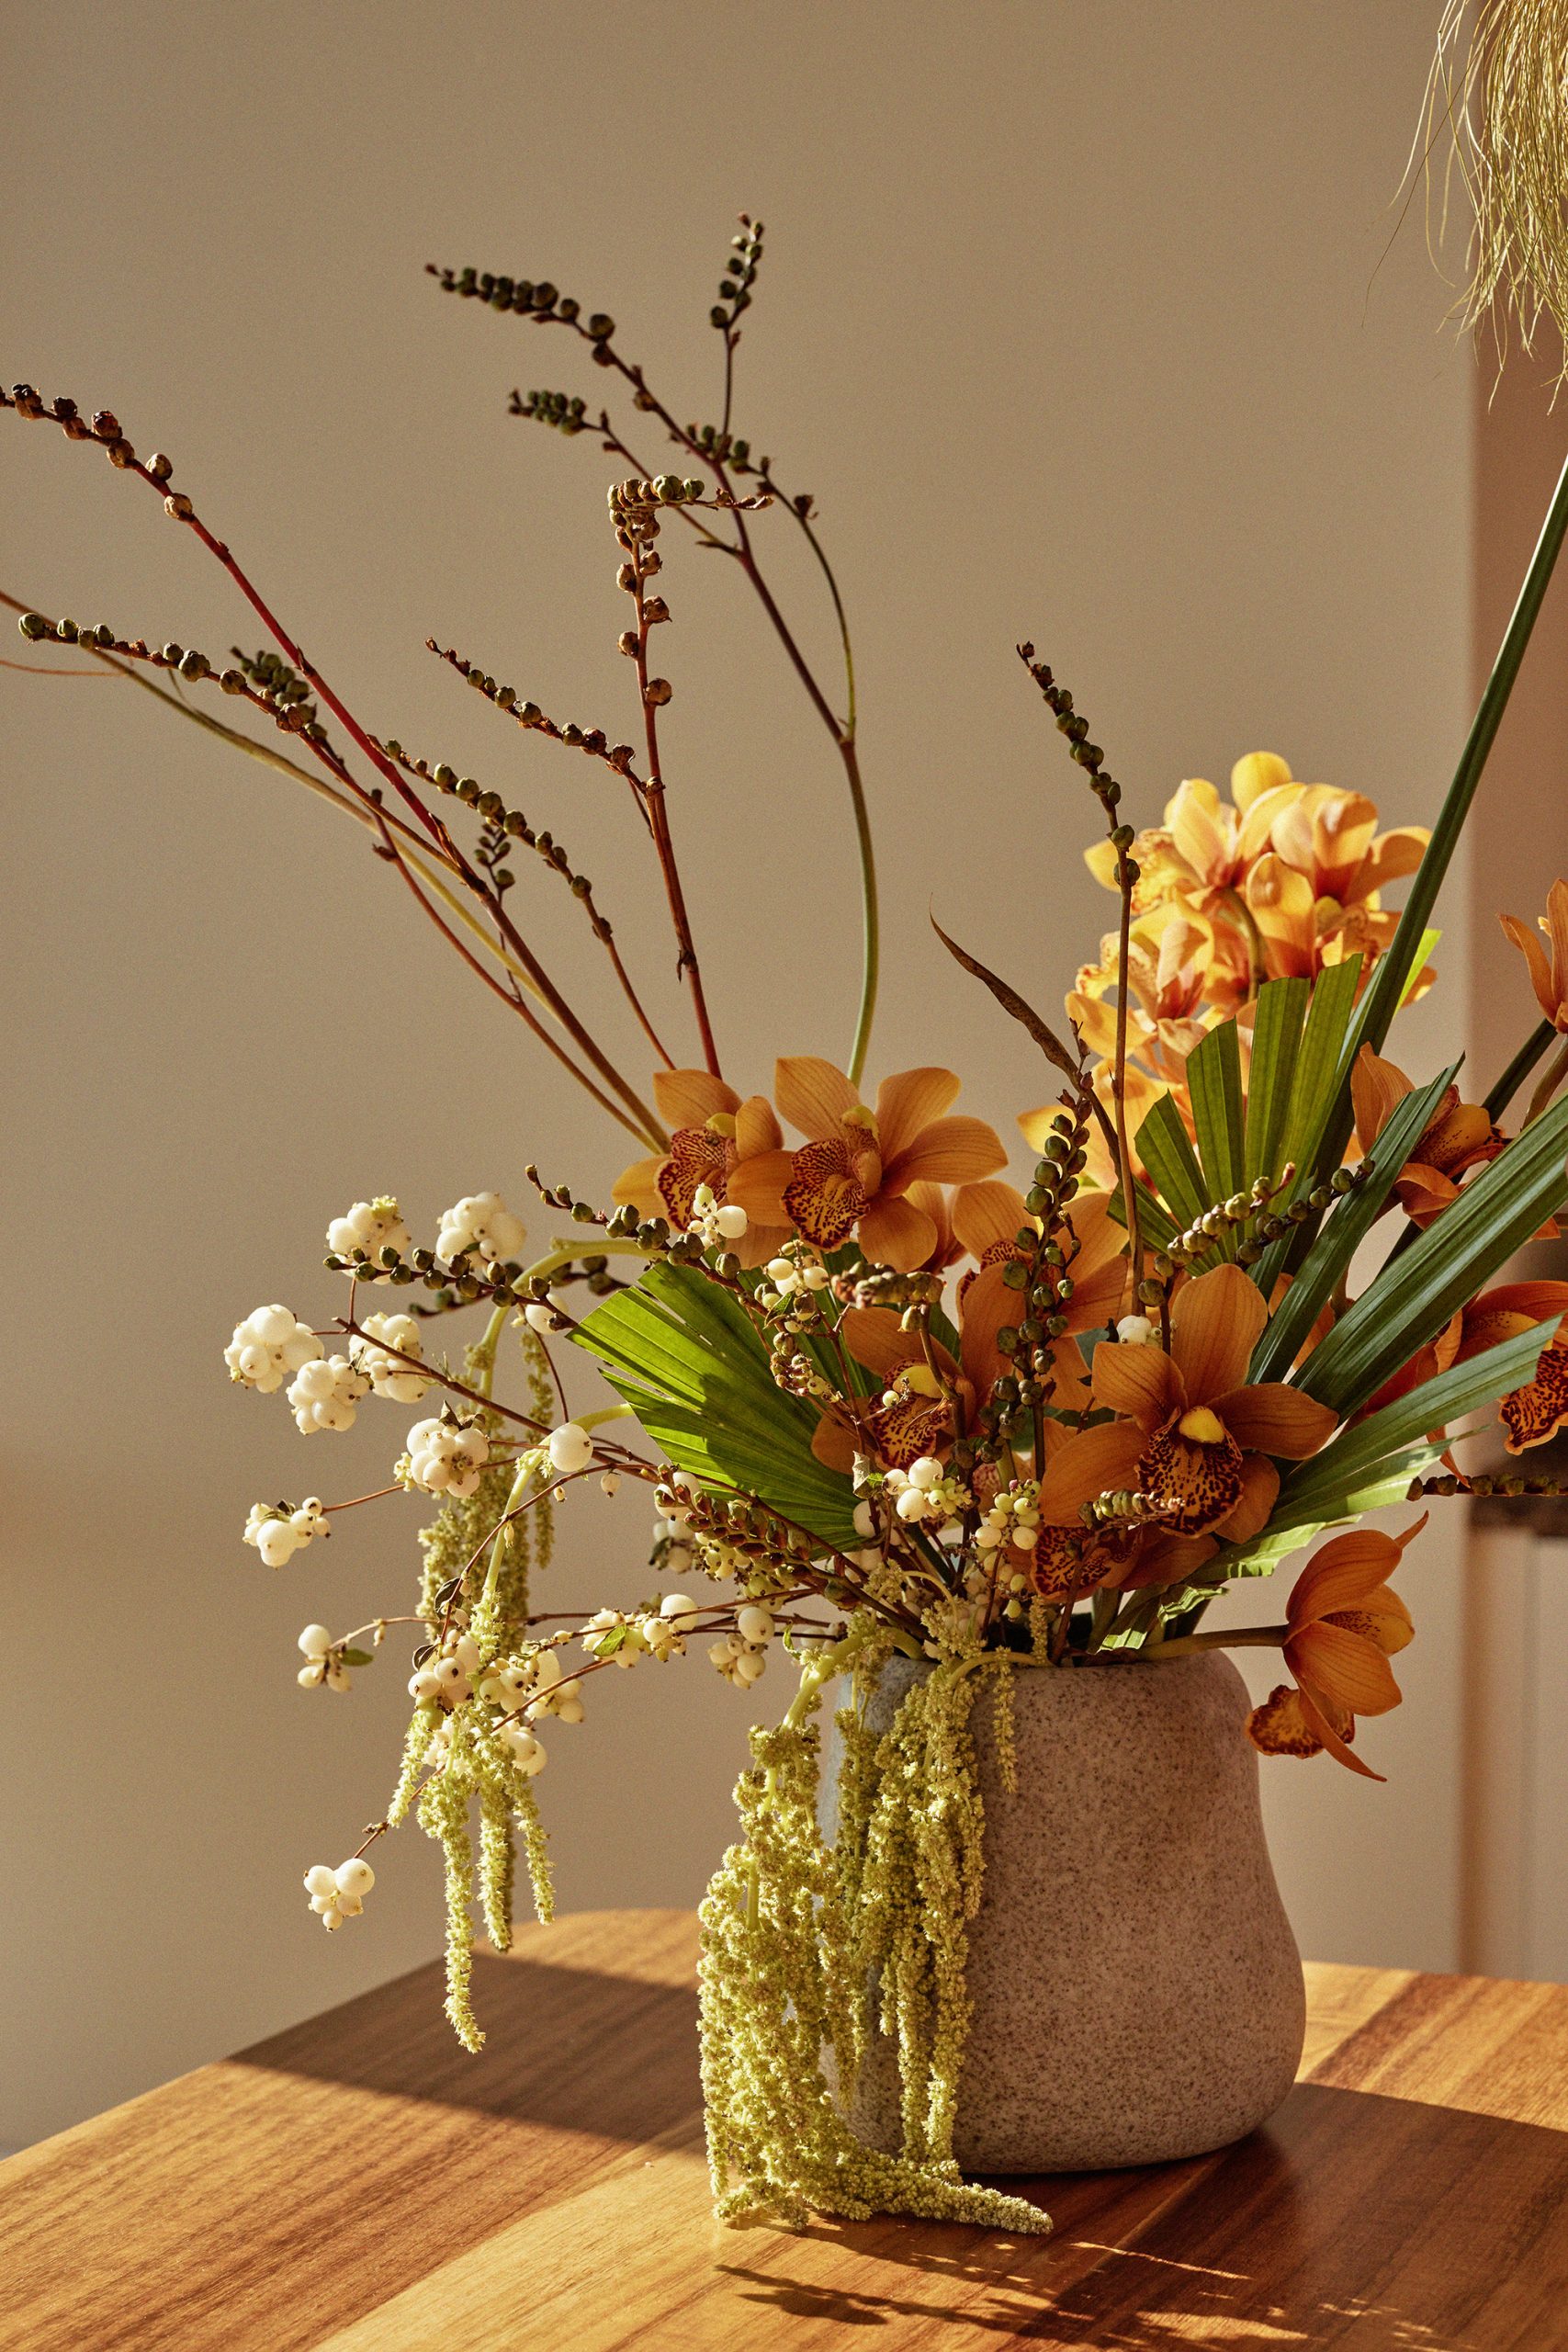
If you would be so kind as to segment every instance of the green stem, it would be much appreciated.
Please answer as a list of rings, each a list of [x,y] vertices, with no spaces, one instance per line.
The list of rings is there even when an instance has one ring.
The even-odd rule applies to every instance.
[[[1564,463],[1513,612],[1428,845],[1415,876],[1393,942],[1377,967],[1348,1039],[1343,1068],[1351,1069],[1363,1042],[1380,1050],[1413,969],[1441,884],[1446,876],[1507,704],[1568,528],[1568,465]],[[1319,1169],[1338,1165],[1353,1117],[1347,1091],[1345,1100],[1326,1132]]]
[[[863,982],[848,1076],[857,1086],[864,1070],[879,983],[879,913],[874,845],[856,751],[857,705],[853,652],[847,614],[832,567],[806,513],[792,500],[786,502],[801,528],[825,577],[840,632],[844,667],[847,705],[843,724],[834,729],[851,794],[862,878]]]
[[[507,1539],[513,1515],[523,1503],[536,1474],[534,1464],[530,1464],[527,1468],[519,1470],[508,1495],[505,1510],[497,1526],[491,1550],[484,1585],[475,1613],[486,1612],[493,1606],[503,1560]]]
[[[1553,1095],[1568,1073],[1568,1039],[1565,1039],[1560,1051],[1550,1064],[1532,1095],[1524,1125],[1528,1126],[1540,1117],[1549,1106]]]
[[[1153,1663],[1208,1650],[1251,1646],[1280,1648],[1293,1630],[1286,1623],[1272,1625],[1202,1633],[1173,1637],[1136,1650],[1090,1651],[1070,1654],[1070,1662],[1076,1666],[1114,1667],[1120,1664]]]
[[[635,1418],[634,1407],[626,1403],[620,1403],[614,1406],[599,1408],[590,1413],[575,1416],[576,1424],[586,1432],[612,1420],[623,1418]]]
[[[478,1384],[480,1394],[488,1400],[491,1397],[496,1357],[500,1340],[511,1308],[510,1303],[502,1303],[493,1307],[483,1336],[476,1351],[482,1367]]]
[[[1206,1650],[1249,1646],[1278,1648],[1289,1638],[1292,1629],[1286,1623],[1278,1624],[1192,1634],[1169,1639],[1145,1653],[1149,1659],[1160,1659]]]
[[[1495,1123],[1507,1108],[1517,1090],[1546,1051],[1557,1033],[1551,1021],[1543,1019],[1524,1041],[1485,1098],[1483,1107]]]
[[[648,1259],[652,1253],[631,1239],[595,1234],[591,1243],[585,1233],[582,1238],[568,1242],[556,1242],[546,1255],[526,1269],[519,1280],[525,1283],[536,1278],[547,1278],[562,1267],[586,1255],[629,1254]]]
[[[852,799],[861,867],[863,952],[863,981],[848,1073],[852,1084],[858,1086],[865,1065],[878,993],[880,953],[880,927],[877,885],[872,831],[852,737],[840,740]]]

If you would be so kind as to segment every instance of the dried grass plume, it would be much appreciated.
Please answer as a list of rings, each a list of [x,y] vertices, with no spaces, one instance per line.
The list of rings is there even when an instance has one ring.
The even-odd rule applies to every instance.
[[[1504,356],[1512,321],[1526,352],[1531,351],[1544,313],[1568,341],[1568,0],[1446,0],[1412,164],[1420,156],[1426,172],[1429,242],[1439,244],[1449,223],[1457,171],[1472,211],[1468,281],[1456,309],[1469,329],[1489,320]],[[1448,142],[1433,236],[1434,156]]]

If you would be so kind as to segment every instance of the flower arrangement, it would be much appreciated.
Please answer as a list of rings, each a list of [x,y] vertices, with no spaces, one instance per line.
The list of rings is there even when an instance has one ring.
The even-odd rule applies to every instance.
[[[1053,1024],[964,944],[941,934],[1050,1073],[1019,1080],[1029,1168],[1015,1186],[1003,1137],[956,1107],[959,1076],[930,1066],[867,1078],[880,960],[875,863],[858,758],[850,628],[816,513],[732,427],[737,355],[763,253],[762,226],[743,216],[712,314],[724,363],[719,422],[685,425],[624,352],[615,322],[540,281],[439,269],[444,290],[561,334],[624,394],[630,417],[560,390],[513,395],[513,409],[615,459],[608,506],[638,741],[560,720],[454,649],[431,649],[511,724],[606,766],[627,795],[674,937],[680,1004],[652,1006],[569,850],[489,786],[363,725],[288,633],[161,454],[140,458],[114,415],[14,385],[0,407],[103,451],[225,569],[273,642],[230,661],[16,606],[34,647],[77,647],[363,826],[377,857],[489,992],[578,1080],[637,1155],[592,1199],[527,1168],[547,1234],[530,1244],[512,1185],[461,1198],[419,1239],[392,1195],[355,1203],[327,1227],[327,1266],[344,1286],[336,1316],[265,1305],[243,1317],[224,1354],[234,1383],[284,1399],[305,1437],[348,1429],[365,1407],[391,1425],[389,1481],[378,1497],[254,1503],[243,1540],[281,1570],[351,1510],[393,1499],[425,1516],[413,1604],[348,1632],[305,1626],[299,1683],[338,1693],[385,1648],[408,1643],[412,1719],[388,1809],[347,1860],[306,1871],[306,1898],[330,1931],[363,1913],[377,1841],[412,1814],[446,1852],[448,2017],[468,2048],[482,2039],[469,1996],[475,1908],[496,1948],[511,1941],[518,1843],[540,1919],[552,1910],[539,1777],[597,1703],[592,1677],[701,1655],[740,1694],[782,1657],[799,1677],[779,1721],[751,1732],[739,1835],[703,1905],[703,2063],[720,2213],[897,2211],[1041,2228],[1035,2206],[961,2180],[951,2143],[966,2018],[964,1955],[986,1867],[972,1720],[984,1704],[1004,1756],[1018,1674],[1111,1673],[1242,1644],[1278,1649],[1281,1679],[1247,1724],[1258,1750],[1371,1772],[1360,1726],[1400,1701],[1391,1661],[1413,1637],[1411,1611],[1390,1581],[1423,1519],[1394,1538],[1361,1523],[1383,1506],[1543,1483],[1459,1467],[1460,1423],[1484,1413],[1517,1456],[1568,1421],[1568,1283],[1495,1279],[1568,1201],[1565,1047],[1513,1111],[1567,1017],[1568,883],[1553,885],[1544,930],[1506,918],[1543,1015],[1479,1101],[1462,1094],[1457,1064],[1412,1080],[1385,1053],[1399,1010],[1435,980],[1429,920],[1568,521],[1562,487],[1437,827],[1382,829],[1371,800],[1253,752],[1217,787],[1189,778],[1142,831],[1074,698],[1027,643],[1021,662],[1103,824],[1088,854],[1115,916]],[[673,690],[656,652],[689,545],[720,550],[765,613],[843,771],[861,876],[864,977],[846,1064],[790,1049],[747,1094],[722,1067],[676,850],[659,729]],[[626,1611],[549,1589],[554,1517],[584,1480],[643,1494],[655,1511],[644,1602]],[[608,959],[638,1058],[593,1032],[531,942],[513,869],[526,851],[582,906],[585,954]],[[842,695],[818,679],[770,583],[768,534],[804,533],[842,638]],[[878,2030],[897,2036],[905,2092],[902,2153],[861,2146],[834,2099]],[[1226,1628],[1225,1593],[1304,1554],[1279,1623]],[[929,1662],[885,1735],[865,1731],[864,1696],[895,1652]],[[844,1754],[832,1841],[818,1821],[819,1715],[835,1684]],[[560,1348],[594,1360],[607,1401],[568,1414]],[[679,470],[650,474],[626,435],[661,433]]]

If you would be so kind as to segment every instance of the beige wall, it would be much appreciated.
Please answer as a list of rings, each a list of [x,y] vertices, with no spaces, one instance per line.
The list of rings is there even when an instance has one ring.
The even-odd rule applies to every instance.
[[[542,276],[612,311],[683,416],[713,410],[716,343],[705,319],[737,208],[767,220],[765,273],[741,358],[740,426],[818,497],[857,624],[866,767],[883,845],[892,957],[875,1061],[961,1066],[971,1105],[1002,1123],[1045,1091],[1017,1035],[950,971],[924,925],[927,903],[1044,1001],[1093,944],[1106,910],[1077,862],[1089,809],[1016,669],[1013,639],[1031,633],[1077,694],[1140,815],[1260,742],[1414,819],[1435,808],[1468,714],[1473,372],[1448,338],[1418,232],[1386,248],[1434,11],[1427,5],[784,6],[346,7],[282,5],[261,24],[178,6],[125,6],[95,27],[17,9],[8,17],[6,370],[117,412],[139,447],[164,446],[315,657],[372,724],[495,782],[568,840],[646,971],[669,964],[644,862],[602,776],[508,729],[419,650],[434,630],[566,716],[628,724],[600,454],[505,418],[511,384],[604,390],[570,344],[439,297],[420,265],[437,258]],[[5,673],[11,1296],[4,1430],[9,1648],[1,2141],[22,2141],[412,1963],[435,1945],[432,1861],[412,1831],[386,1856],[370,1916],[329,1945],[306,1915],[298,1876],[381,1809],[404,1702],[389,1663],[340,1702],[294,1689],[295,1631],[399,1606],[412,1570],[412,1515],[387,1505],[274,1577],[237,1540],[253,1496],[379,1483],[388,1412],[302,1452],[277,1403],[228,1392],[218,1352],[236,1315],[265,1297],[330,1312],[320,1231],[356,1193],[393,1185],[423,1226],[457,1193],[496,1182],[523,1206],[525,1159],[603,1192],[619,1157],[558,1077],[444,959],[347,829],[123,686]],[[671,564],[672,801],[728,1058],[745,1082],[764,1081],[774,1051],[846,1047],[856,940],[837,775],[775,650],[717,563]],[[1457,1899],[1457,1579],[1452,1534],[1431,1537],[1407,1579],[1423,1626],[1403,1714],[1377,1732],[1388,1788],[1282,1763],[1267,1776],[1280,1869],[1305,1948],[1326,1957],[1451,1962]],[[701,1667],[612,1678],[542,1783],[568,1905],[694,1900],[724,1839],[745,1710]],[[232,592],[144,493],[93,456],[3,418],[4,585],[48,607],[211,650],[255,634]],[[575,1524],[558,1578],[593,1600],[639,1589],[641,1507],[624,1502]],[[1448,910],[1450,989],[1421,1019],[1430,1049],[1463,1025],[1468,931],[1462,899]],[[782,516],[761,532],[825,661],[832,644]],[[581,961],[566,910],[525,881],[542,940]]]

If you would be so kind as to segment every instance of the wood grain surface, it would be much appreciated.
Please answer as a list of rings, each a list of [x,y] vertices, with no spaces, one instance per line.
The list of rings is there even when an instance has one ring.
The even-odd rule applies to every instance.
[[[694,1923],[687,1914],[589,1914],[524,1932],[512,1958],[479,1960],[476,1995],[490,2042],[477,2061],[456,2047],[441,2017],[437,1970],[425,1969],[90,2121],[0,2165],[0,2344],[9,2352],[518,2352],[518,2347],[812,2352],[863,2344],[888,2352],[977,2352],[980,2346],[1351,2346],[1360,2352],[1568,2352],[1568,1988],[1361,1969],[1309,1967],[1309,2036],[1302,2080],[1272,2124],[1232,2150],[1157,2170],[1056,2178],[1031,2188],[1057,2222],[1047,2240],[895,2222],[725,2231],[709,2213],[695,2060]]]

